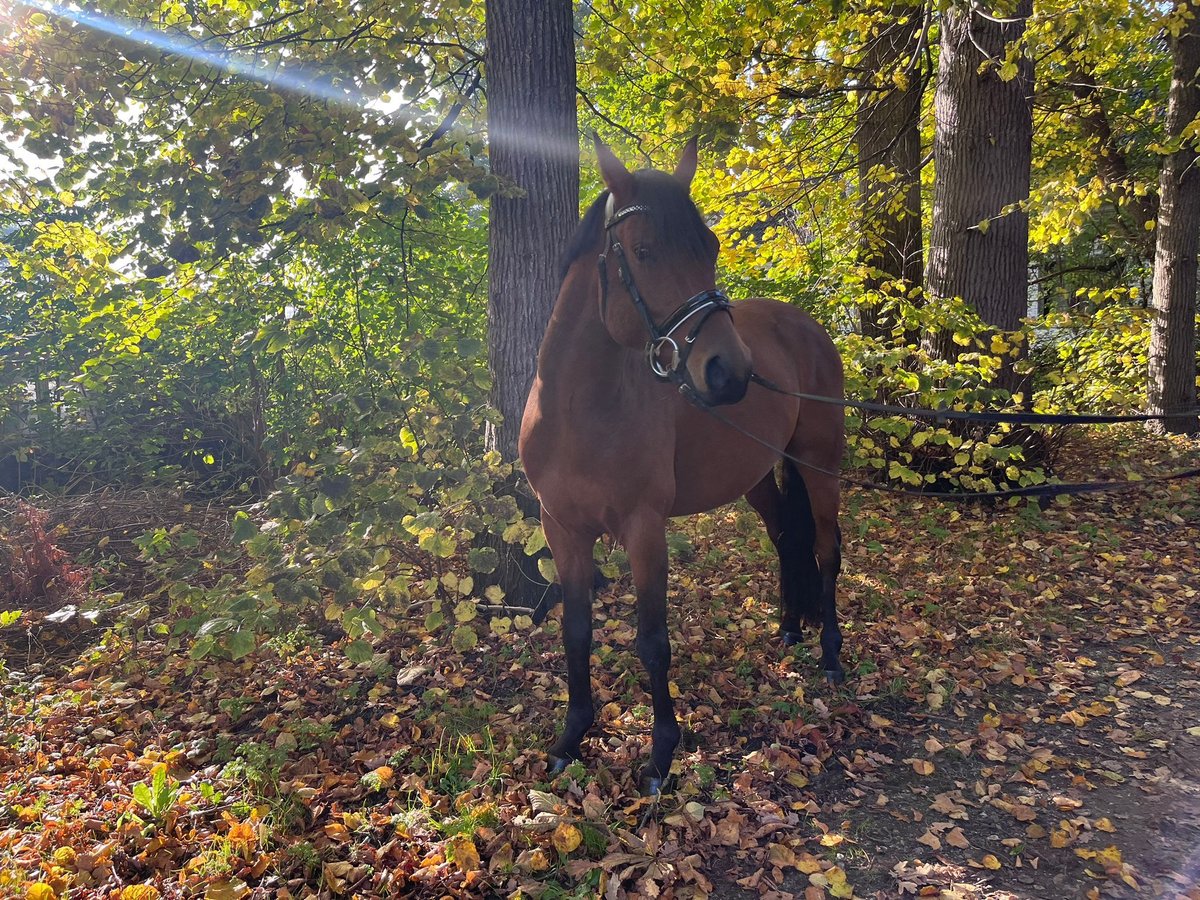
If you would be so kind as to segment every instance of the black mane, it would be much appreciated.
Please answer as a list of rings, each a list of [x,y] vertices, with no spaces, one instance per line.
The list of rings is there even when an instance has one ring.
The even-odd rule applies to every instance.
[[[711,255],[707,228],[687,190],[673,175],[655,170],[642,170],[633,174],[635,186],[635,204],[649,206],[648,217],[665,252],[680,252],[701,258]],[[605,213],[609,192],[605,189],[590,206],[567,244],[560,260],[560,279],[564,278],[572,265],[598,242],[603,234]]]

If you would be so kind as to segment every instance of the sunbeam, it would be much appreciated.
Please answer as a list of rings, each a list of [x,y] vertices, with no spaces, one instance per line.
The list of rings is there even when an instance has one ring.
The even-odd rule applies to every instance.
[[[288,66],[277,56],[269,59],[251,58],[228,49],[211,49],[198,40],[146,27],[130,19],[79,9],[49,0],[15,0],[15,5],[69,21],[79,26],[201,63],[277,90],[322,99],[336,106],[402,122],[414,119],[413,104],[399,104],[390,94],[366,92],[353,86],[335,86],[330,83],[330,72],[315,73],[298,63]],[[490,128],[490,142],[501,140],[507,145],[523,152],[573,163],[579,159],[578,141],[530,131],[505,131],[502,135]]]
[[[204,64],[281,91],[287,91],[321,99],[340,106],[395,117],[408,118],[405,106],[395,106],[388,95],[366,93],[356,88],[330,85],[328,76],[305,71],[302,65],[287,66],[278,57],[267,60],[252,59],[232,51],[208,49],[196,40],[145,27],[131,20],[92,12],[45,0],[16,0],[15,4],[72,22],[80,26]]]

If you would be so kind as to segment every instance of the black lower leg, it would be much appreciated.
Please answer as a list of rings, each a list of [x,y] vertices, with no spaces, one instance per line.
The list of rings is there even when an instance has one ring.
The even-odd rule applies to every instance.
[[[836,582],[841,569],[840,531],[832,550],[823,561],[821,577],[822,591],[822,629],[821,633],[822,663],[827,678],[834,683],[844,681],[844,671],[839,657],[843,641],[837,616],[836,601]]]
[[[568,709],[560,738],[549,750],[552,772],[558,773],[571,761],[580,758],[580,743],[594,721],[594,711],[591,694],[590,663],[592,636],[591,589],[587,587],[564,590],[563,635],[567,666],[568,694]]]
[[[665,610],[661,622],[656,622],[649,628],[640,628],[637,645],[638,654],[649,675],[654,717],[651,756],[642,773],[642,791],[647,794],[659,794],[670,772],[673,755],[681,736],[669,690],[670,643],[666,629]]]
[[[804,479],[793,464],[785,462],[782,469],[780,516],[780,533],[776,545],[779,552],[781,571],[781,634],[786,644],[800,641],[802,628],[805,623],[815,624],[821,620],[821,600],[822,584],[814,549],[816,529],[811,498]]]

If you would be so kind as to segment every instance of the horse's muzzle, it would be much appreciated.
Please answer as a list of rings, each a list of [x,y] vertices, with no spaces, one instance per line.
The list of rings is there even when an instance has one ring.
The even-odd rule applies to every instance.
[[[749,381],[749,371],[739,373],[733,372],[720,356],[712,356],[705,365],[705,400],[712,405],[725,405],[739,402],[746,393]]]

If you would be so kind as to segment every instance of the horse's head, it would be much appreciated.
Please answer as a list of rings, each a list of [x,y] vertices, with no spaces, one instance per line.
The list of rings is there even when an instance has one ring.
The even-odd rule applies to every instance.
[[[696,140],[689,141],[673,174],[651,170],[631,173],[597,137],[596,144],[601,173],[610,194],[605,212],[606,250],[601,262],[601,318],[614,341],[629,347],[648,347],[649,365],[659,378],[690,383],[704,401],[713,405],[735,403],[744,396],[752,369],[750,352],[735,330],[728,300],[716,287],[715,267],[720,242],[704,222],[689,195],[697,163]]]

